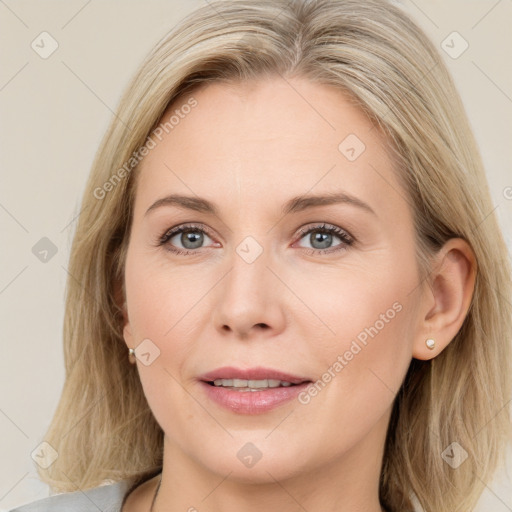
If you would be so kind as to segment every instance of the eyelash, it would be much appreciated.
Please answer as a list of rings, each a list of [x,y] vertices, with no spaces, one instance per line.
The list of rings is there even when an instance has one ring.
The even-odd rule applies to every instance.
[[[355,239],[345,230],[331,224],[320,223],[320,224],[303,228],[298,231],[299,240],[311,232],[318,231],[336,235],[343,242],[336,246],[325,249],[317,249],[304,247],[300,247],[309,254],[324,254],[347,250],[354,243]],[[158,237],[157,246],[163,246],[168,245],[165,249],[178,255],[196,255],[201,248],[193,250],[182,249],[171,246],[168,242],[174,235],[187,231],[198,231],[204,233],[213,239],[213,236],[209,230],[198,224],[191,223],[189,224],[183,224],[167,230],[163,234]]]

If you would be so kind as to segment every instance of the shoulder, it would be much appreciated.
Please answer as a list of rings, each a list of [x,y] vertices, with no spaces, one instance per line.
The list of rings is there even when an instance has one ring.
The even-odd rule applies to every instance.
[[[123,480],[111,484],[103,485],[83,491],[78,491],[54,495],[21,506],[8,512],[67,512],[71,510],[75,512],[120,512],[123,499],[130,486],[130,480]]]

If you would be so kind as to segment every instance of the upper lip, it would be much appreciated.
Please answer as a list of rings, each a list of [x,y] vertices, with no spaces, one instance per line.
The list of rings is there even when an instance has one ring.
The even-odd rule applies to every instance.
[[[263,367],[257,367],[244,369],[233,367],[221,367],[204,374],[199,377],[199,379],[206,382],[210,382],[219,379],[230,379],[257,380],[272,379],[289,382],[293,384],[298,384],[311,381],[308,378],[290,374],[282,371]]]

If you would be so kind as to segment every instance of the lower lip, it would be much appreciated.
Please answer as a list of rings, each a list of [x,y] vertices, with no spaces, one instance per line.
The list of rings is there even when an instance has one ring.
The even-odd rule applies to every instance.
[[[244,414],[260,414],[271,410],[293,399],[311,383],[305,383],[286,387],[270,388],[260,391],[236,391],[218,386],[211,385],[203,381],[199,382],[210,399],[233,412]]]

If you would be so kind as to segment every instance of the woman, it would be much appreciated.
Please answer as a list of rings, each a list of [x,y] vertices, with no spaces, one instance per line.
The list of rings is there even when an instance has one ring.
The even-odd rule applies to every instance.
[[[419,28],[400,10],[385,0],[243,1],[223,0],[195,11],[156,46],[130,84],[93,164],[72,249],[65,318],[66,381],[59,406],[45,440],[58,455],[39,476],[60,494],[23,507],[19,511],[66,509],[133,511],[324,510],[381,512],[471,510],[498,466],[511,429],[508,411],[511,354],[510,275],[506,248],[497,224],[478,152],[458,95],[438,53]]]

